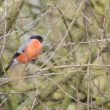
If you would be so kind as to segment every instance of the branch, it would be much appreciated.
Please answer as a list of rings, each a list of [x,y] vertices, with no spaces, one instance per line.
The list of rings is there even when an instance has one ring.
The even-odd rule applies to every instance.
[[[28,98],[19,106],[18,107],[16,110],[22,110],[20,109],[25,110],[26,108],[31,109],[32,105],[32,103],[36,96],[36,101],[35,106],[37,106],[41,103],[40,102],[44,101],[50,97],[58,88],[60,88],[59,84],[60,85],[64,85],[63,84],[67,83],[67,81],[71,79],[71,77],[72,79],[75,74],[71,73],[69,74],[68,72],[67,76],[63,77],[62,78],[58,80],[53,82],[54,84],[48,86],[48,89],[45,89],[41,90],[40,94],[36,95],[35,94],[30,96],[29,98]],[[50,78],[49,80],[51,80]],[[36,88],[35,89],[36,91]]]
[[[8,32],[12,27],[13,23],[15,22],[16,18],[18,15],[23,5],[23,0],[11,0],[6,8],[7,9],[3,11],[6,11],[6,14],[4,18],[3,18],[4,19],[0,21],[1,25],[0,32],[0,36],[3,36],[4,35],[4,29],[6,32],[5,33],[9,33]],[[2,16],[1,14],[0,18],[2,18]],[[5,26],[6,24],[6,28]]]

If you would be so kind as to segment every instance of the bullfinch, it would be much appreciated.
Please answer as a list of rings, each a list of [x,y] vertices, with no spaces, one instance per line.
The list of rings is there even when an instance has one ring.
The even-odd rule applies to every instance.
[[[22,45],[13,56],[12,59],[5,70],[6,71],[11,67],[16,64],[21,63],[26,63],[30,61],[35,60],[37,56],[41,53],[42,49],[42,45],[43,39],[41,36],[37,35],[34,35],[30,37],[25,44]]]

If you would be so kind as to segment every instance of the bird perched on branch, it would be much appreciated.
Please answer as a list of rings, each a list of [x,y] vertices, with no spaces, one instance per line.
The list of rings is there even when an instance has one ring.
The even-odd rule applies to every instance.
[[[43,39],[41,36],[37,35],[34,35],[30,37],[25,44],[22,45],[13,56],[12,59],[5,70],[6,71],[11,67],[16,64],[19,63],[27,63],[27,62],[35,60],[37,56],[41,53],[42,49],[42,45]]]

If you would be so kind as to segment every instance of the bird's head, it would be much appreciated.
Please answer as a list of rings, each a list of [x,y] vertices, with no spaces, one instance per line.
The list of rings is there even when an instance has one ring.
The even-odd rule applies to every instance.
[[[41,42],[43,42],[43,40],[42,36],[38,35],[34,35],[29,38],[31,39],[36,39],[40,41]]]

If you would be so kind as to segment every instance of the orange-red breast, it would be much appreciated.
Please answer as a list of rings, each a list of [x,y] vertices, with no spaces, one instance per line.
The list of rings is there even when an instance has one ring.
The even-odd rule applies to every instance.
[[[20,47],[14,55],[12,59],[9,64],[5,70],[7,71],[9,68],[15,64],[20,63],[26,63],[33,60],[40,54],[42,50],[42,46],[43,38],[41,36],[37,35],[34,35],[30,37],[27,42]]]

